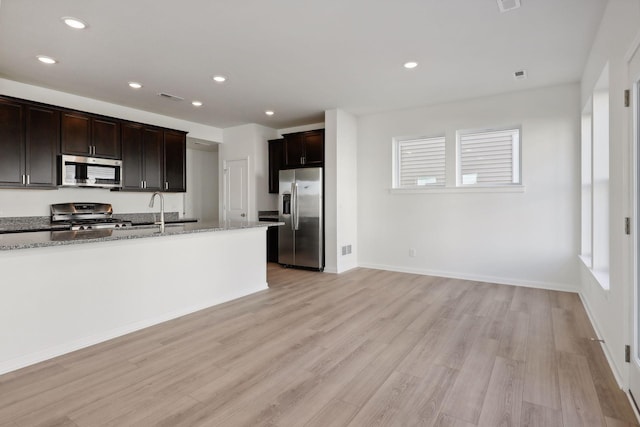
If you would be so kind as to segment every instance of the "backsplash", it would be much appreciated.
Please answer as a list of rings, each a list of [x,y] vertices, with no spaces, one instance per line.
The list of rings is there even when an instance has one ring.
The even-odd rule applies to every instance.
[[[159,211],[159,205],[151,209],[148,205],[152,193],[119,192],[102,189],[80,188],[60,188],[56,190],[38,190],[0,189],[0,218],[25,217],[38,217],[43,216],[50,217],[50,204],[74,202],[95,202],[112,204],[115,216],[126,213],[151,213]],[[165,202],[165,211],[170,212],[177,212],[182,215],[184,204],[184,193],[163,193]]]

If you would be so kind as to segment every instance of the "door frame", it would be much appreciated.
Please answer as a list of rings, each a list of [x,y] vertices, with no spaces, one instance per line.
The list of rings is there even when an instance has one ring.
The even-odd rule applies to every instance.
[[[223,192],[222,190],[222,220],[227,222],[227,208],[229,192],[229,186],[228,168],[227,166],[228,162],[246,160],[246,176],[245,176],[247,200],[247,220],[253,220],[251,214],[252,210],[252,206],[250,194],[251,188],[249,166],[250,168],[250,156],[233,159],[224,159],[222,162],[223,166],[222,171],[223,178],[222,181]]]
[[[640,327],[639,323],[640,301],[639,283],[640,277],[640,264],[637,259],[640,254],[640,195],[640,109],[638,104],[640,100],[640,72],[636,75],[631,74],[631,61],[640,54],[640,32],[634,40],[624,58],[627,69],[630,94],[630,107],[628,113],[631,117],[627,126],[630,157],[631,161],[630,170],[629,196],[631,219],[631,241],[628,247],[630,272],[629,277],[631,278],[626,292],[628,304],[626,308],[629,325],[627,329],[628,342],[631,347],[630,363],[627,364],[626,381],[627,390],[631,405],[638,418],[639,414],[636,405],[640,405],[640,343]],[[636,389],[636,393],[632,394],[632,388]]]

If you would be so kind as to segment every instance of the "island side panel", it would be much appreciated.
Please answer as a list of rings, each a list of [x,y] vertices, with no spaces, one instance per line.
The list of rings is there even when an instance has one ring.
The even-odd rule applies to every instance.
[[[266,227],[158,237],[151,239],[125,240],[0,252],[0,374],[69,352],[174,318],[259,291],[267,289],[266,270]]]

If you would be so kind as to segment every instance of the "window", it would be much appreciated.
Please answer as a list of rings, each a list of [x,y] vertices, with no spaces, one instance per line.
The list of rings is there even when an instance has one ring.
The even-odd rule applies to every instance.
[[[520,129],[505,129],[503,130],[458,131],[457,185],[462,186],[474,185],[489,186],[520,184]]]
[[[400,139],[395,142],[396,171],[394,183],[394,188],[409,188],[429,186],[445,186],[445,137],[430,138]]]
[[[610,232],[609,205],[609,100],[609,65],[607,64],[604,68],[596,84],[591,98],[583,110],[582,123],[582,198],[581,202],[582,213],[581,258],[596,279],[604,289],[609,289],[610,248],[609,244]]]

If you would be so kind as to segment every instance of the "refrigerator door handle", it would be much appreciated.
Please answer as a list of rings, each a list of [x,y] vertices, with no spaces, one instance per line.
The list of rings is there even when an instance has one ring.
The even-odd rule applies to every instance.
[[[293,206],[294,216],[292,219],[292,223],[294,226],[294,230],[298,230],[299,228],[299,214],[298,193],[298,186],[297,182],[292,184],[294,189],[293,200],[295,201]]]
[[[296,217],[296,186],[295,182],[291,182],[291,200],[290,204],[291,204],[290,208],[291,214],[291,229],[294,230],[296,229],[295,219]]]

